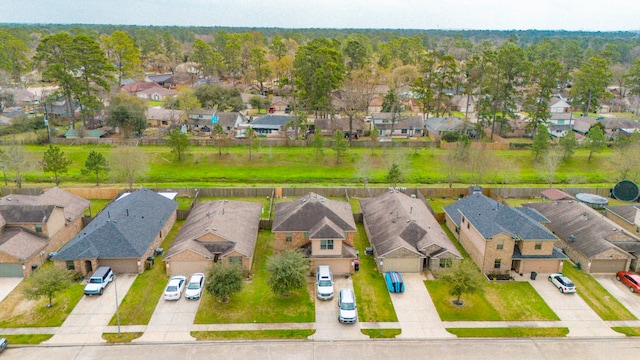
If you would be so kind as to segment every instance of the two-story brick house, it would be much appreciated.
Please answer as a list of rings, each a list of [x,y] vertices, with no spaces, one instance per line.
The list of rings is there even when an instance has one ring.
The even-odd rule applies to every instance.
[[[446,224],[484,274],[502,275],[509,274],[512,270],[520,274],[534,271],[544,273],[557,272],[561,271],[563,262],[566,257],[555,245],[560,240],[540,223],[549,221],[534,209],[509,207],[500,203],[481,194],[472,194],[444,208]]]
[[[353,245],[353,239],[357,230],[350,205],[346,202],[330,200],[314,193],[309,194],[289,202],[281,202],[276,204],[272,229],[275,235],[274,250],[279,251],[287,249],[299,249],[310,258],[312,272],[316,269],[318,265],[329,265],[334,274],[348,274],[353,272],[353,261],[357,258],[355,249]]]

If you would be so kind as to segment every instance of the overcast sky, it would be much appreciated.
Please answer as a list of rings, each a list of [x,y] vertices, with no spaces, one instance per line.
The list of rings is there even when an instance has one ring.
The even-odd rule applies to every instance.
[[[0,0],[0,23],[111,24],[253,27],[310,28],[467,29],[526,30],[530,29],[547,30],[576,30],[595,31],[640,30],[640,0],[421,0],[184,0]]]

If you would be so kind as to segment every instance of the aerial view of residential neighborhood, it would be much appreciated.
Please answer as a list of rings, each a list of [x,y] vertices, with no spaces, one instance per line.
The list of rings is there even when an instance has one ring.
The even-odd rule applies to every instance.
[[[475,359],[636,358],[640,335],[640,29],[633,17],[640,5],[626,0],[629,14],[618,14],[597,1],[581,1],[570,23],[549,23],[534,5],[502,1],[505,13],[488,22],[485,15],[503,11],[462,0],[445,5],[431,0],[418,12],[381,3],[319,4],[278,1],[252,4],[252,8],[206,0],[188,0],[182,5],[144,0],[103,4],[66,0],[67,13],[30,0],[23,4],[6,4],[8,11],[0,20],[0,359],[399,359]],[[466,26],[440,13],[445,10],[459,12]]]

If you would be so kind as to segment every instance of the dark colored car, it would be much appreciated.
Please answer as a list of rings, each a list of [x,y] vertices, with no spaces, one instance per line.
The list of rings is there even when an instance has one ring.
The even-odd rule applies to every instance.
[[[631,272],[625,271],[619,271],[616,275],[616,279],[624,284],[628,287],[631,292],[640,292],[640,275]]]

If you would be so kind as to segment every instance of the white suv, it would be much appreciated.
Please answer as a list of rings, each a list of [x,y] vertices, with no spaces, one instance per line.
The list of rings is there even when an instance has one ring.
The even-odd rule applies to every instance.
[[[575,293],[576,289],[574,283],[567,277],[560,273],[555,273],[549,275],[548,279],[552,284],[558,288],[560,292],[565,293]]]
[[[100,266],[95,272],[89,279],[84,289],[84,295],[102,295],[105,289],[108,285],[114,279],[114,275],[110,267],[104,266]]]
[[[329,300],[333,299],[334,295],[334,289],[332,275],[331,271],[329,266],[325,265],[321,265],[317,267],[316,278],[316,291],[318,299],[323,300]]]

